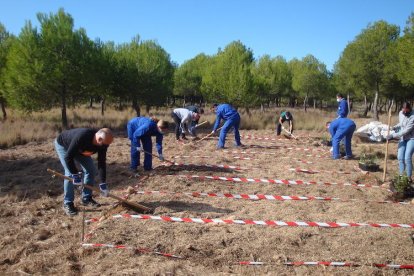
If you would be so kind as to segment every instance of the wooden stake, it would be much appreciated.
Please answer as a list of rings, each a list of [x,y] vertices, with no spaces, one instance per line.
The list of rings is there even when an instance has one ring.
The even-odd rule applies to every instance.
[[[222,127],[221,127],[217,129],[216,132],[212,133],[214,132],[212,132],[204,137],[197,141],[194,142],[197,143],[211,136],[216,133],[218,131],[222,129]]]
[[[203,122],[198,124],[194,127],[196,128],[208,122],[209,121],[205,121]]]
[[[122,198],[109,193],[108,197],[115,199],[119,201],[125,206],[140,212],[145,213],[152,213],[153,211],[152,209],[143,205],[136,203],[128,201]],[[72,181],[72,178],[71,178],[51,169],[48,168],[47,171],[56,176]],[[87,184],[83,184],[83,186],[87,188],[96,192],[100,193],[100,189],[89,185]]]
[[[382,181],[385,182],[386,178],[387,168],[388,150],[389,140],[386,140],[386,145],[384,161],[384,165],[383,176]],[[388,115],[388,125],[387,136],[389,135],[391,126],[390,127],[391,121],[391,114],[392,108],[394,101],[393,99],[389,108]]]
[[[299,139],[297,137],[293,135],[290,131],[286,130],[282,125],[282,129],[290,135],[296,140]]]

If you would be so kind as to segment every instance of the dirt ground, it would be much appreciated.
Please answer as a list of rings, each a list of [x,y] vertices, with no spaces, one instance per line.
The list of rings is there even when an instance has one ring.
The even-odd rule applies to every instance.
[[[214,275],[242,274],[247,275],[392,275],[412,275],[413,270],[396,270],[371,267],[371,263],[414,264],[414,228],[386,228],[364,227],[334,228],[310,227],[280,227],[255,225],[169,222],[156,220],[112,218],[114,214],[135,213],[121,207],[113,207],[113,199],[96,197],[104,205],[97,210],[89,209],[85,211],[85,219],[105,217],[100,221],[86,225],[85,233],[90,233],[85,243],[123,245],[142,250],[106,248],[85,248],[81,246],[82,213],[74,217],[65,216],[62,209],[63,180],[52,177],[45,169],[49,168],[63,172],[51,140],[44,143],[33,143],[0,151],[0,274],[5,275],[48,275],[55,274],[78,275]],[[229,151],[243,151],[251,153],[234,153],[215,149],[217,138],[209,139],[192,146],[177,145],[171,133],[164,140],[164,158],[182,163],[240,166],[243,170],[238,170],[201,166],[163,166],[158,160],[154,160],[154,171],[148,178],[135,178],[129,172],[129,142],[121,133],[108,150],[108,181],[112,193],[124,197],[129,186],[141,191],[162,191],[166,193],[131,194],[128,200],[154,208],[154,215],[184,218],[211,218],[235,220],[267,220],[325,222],[390,223],[414,224],[414,204],[378,203],[387,199],[390,194],[386,187],[381,187],[382,172],[364,174],[356,169],[358,160],[330,160],[328,147],[319,146],[317,137],[323,134],[298,131],[299,140],[287,139],[268,141],[241,138],[247,148],[241,150],[233,147],[233,135],[229,135],[226,145]],[[375,187],[361,187],[341,185],[294,185],[234,182],[185,178],[178,175],[196,175],[299,180],[328,182],[369,184]],[[194,197],[188,194],[194,192],[334,197],[342,199],[329,201],[317,200],[255,200],[214,197]],[[359,267],[285,266],[285,261],[338,261],[357,263]],[[353,149],[357,158],[363,149],[380,154],[384,152],[384,144],[365,144],[354,138]],[[390,176],[397,170],[396,143],[390,143],[389,150],[393,155],[388,164]],[[242,135],[255,135],[259,137],[276,137],[271,131],[242,131]],[[239,261],[261,261],[267,264],[259,266],[241,266]],[[184,259],[178,259],[152,254],[154,251],[174,254]],[[290,167],[320,171],[313,174],[291,171]],[[234,156],[251,158],[243,160]],[[80,200],[77,193],[76,206]]]

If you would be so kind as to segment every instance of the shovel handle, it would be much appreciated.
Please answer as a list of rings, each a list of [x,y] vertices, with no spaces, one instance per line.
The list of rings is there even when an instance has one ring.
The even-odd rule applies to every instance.
[[[128,205],[132,206],[137,209],[145,213],[148,213],[152,211],[151,208],[149,208],[140,204],[136,203],[130,202],[122,198],[109,193],[108,196],[121,202]],[[58,172],[48,168],[47,171],[53,175],[56,176],[66,179],[71,181],[73,179],[69,177]],[[100,189],[93,186],[91,186],[87,184],[83,184],[83,186],[87,188],[96,192],[100,193]]]
[[[214,134],[215,134],[215,132],[213,133],[212,131],[211,133],[205,136],[199,140],[194,143],[197,143],[213,135]],[[216,131],[220,130],[223,128],[221,127],[216,130]]]

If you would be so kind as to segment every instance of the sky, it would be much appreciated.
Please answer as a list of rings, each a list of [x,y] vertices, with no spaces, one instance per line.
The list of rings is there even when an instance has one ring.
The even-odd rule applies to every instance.
[[[264,55],[282,56],[288,61],[294,58],[301,59],[310,53],[326,65],[328,70],[332,70],[334,65],[347,45],[370,24],[380,20],[396,25],[403,29],[409,16],[414,10],[414,0],[145,0],[0,0],[0,21],[10,33],[17,35],[29,19],[34,26],[38,26],[37,13],[56,13],[61,7],[74,18],[75,30],[81,27],[85,29],[90,39],[98,38],[102,41],[113,41],[118,44],[130,42],[137,34],[143,40],[154,40],[170,54],[171,60],[180,65],[199,54],[213,55],[233,41],[241,41],[246,47],[251,49],[256,59]]]

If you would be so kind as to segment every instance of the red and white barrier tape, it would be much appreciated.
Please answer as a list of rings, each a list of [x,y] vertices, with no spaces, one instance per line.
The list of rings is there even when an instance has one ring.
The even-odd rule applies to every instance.
[[[240,135],[241,138],[246,139],[258,140],[271,141],[287,141],[290,139],[283,138],[279,138],[265,137],[261,137],[249,135]]]
[[[219,164],[217,165],[207,164],[203,164],[185,163],[178,163],[176,162],[172,164],[175,166],[185,166],[200,167],[217,168],[227,169],[240,170],[245,170],[248,168],[243,168],[238,166],[226,165]]]
[[[82,246],[85,247],[96,247],[94,248],[102,247],[120,249],[127,249],[137,251],[143,253],[150,253],[166,257],[183,259],[182,257],[168,253],[161,252],[148,249],[144,248],[138,248],[129,246],[121,245],[108,244],[92,243],[82,243]]]
[[[358,264],[346,262],[316,262],[310,261],[312,262],[285,262],[284,265],[291,266],[315,266],[317,265],[326,266],[351,267],[358,267],[363,265],[359,264]],[[403,265],[397,264],[384,264],[372,263],[374,264],[369,264],[366,266],[370,266],[380,268],[405,269],[414,269],[414,264],[407,264]],[[271,264],[271,263],[252,261],[253,262],[247,261],[242,261],[237,264],[244,265],[262,265]]]
[[[149,195],[153,194],[162,195],[187,196],[198,197],[215,197],[231,199],[261,200],[267,200],[286,201],[291,200],[295,201],[308,200],[333,201],[348,202],[356,202],[379,203],[383,204],[385,203],[389,203],[405,205],[410,205],[410,203],[408,202],[378,201],[363,200],[353,199],[344,199],[332,197],[308,196],[294,196],[280,195],[258,194],[241,194],[219,193],[193,192],[188,192],[178,193],[162,191],[146,191],[134,190],[134,194],[145,195]]]
[[[121,218],[128,219],[134,219],[155,220],[169,222],[176,222],[199,223],[205,224],[209,223],[222,224],[234,224],[251,225],[274,226],[304,227],[313,227],[334,228],[357,227],[391,228],[414,228],[414,224],[388,223],[358,223],[350,222],[352,223],[334,222],[316,222],[294,221],[260,220],[244,220],[222,219],[214,218],[216,219],[200,218],[184,218],[164,216],[141,215],[121,214],[111,216],[115,219]],[[88,223],[97,221],[98,219],[95,218],[84,221]]]
[[[168,175],[171,176],[176,176],[184,178],[205,180],[206,179],[224,181],[236,182],[253,183],[265,183],[274,184],[297,185],[322,185],[333,186],[331,185],[346,186],[360,187],[369,188],[383,188],[380,186],[366,184],[348,183],[322,182],[316,181],[291,180],[281,179],[267,179],[249,178],[235,177],[213,176],[187,175]]]
[[[328,173],[345,174],[352,174],[352,172],[342,171],[336,171],[318,170],[311,169],[293,168],[289,168],[290,171],[300,172],[312,174],[319,173]]]
[[[181,159],[192,158],[196,158],[211,159],[216,157],[210,156],[199,156],[195,155],[193,156],[188,156],[182,155],[184,156],[175,156],[172,158],[177,159]],[[254,159],[249,157],[235,156],[233,158],[241,160],[256,160]]]

